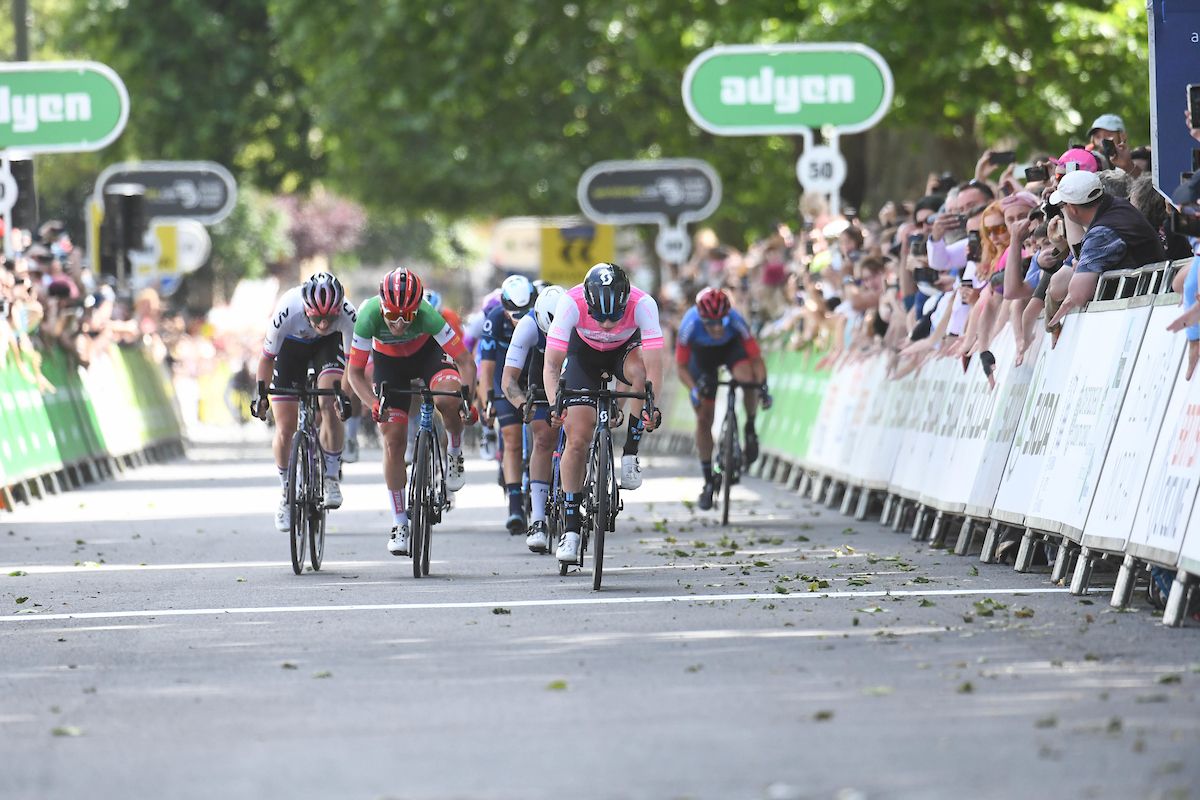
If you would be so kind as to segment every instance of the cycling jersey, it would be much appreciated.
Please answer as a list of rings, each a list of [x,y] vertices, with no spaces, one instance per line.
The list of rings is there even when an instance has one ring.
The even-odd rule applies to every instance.
[[[731,309],[723,319],[720,333],[713,335],[700,316],[697,308],[693,306],[685,314],[680,323],[675,352],[676,363],[687,366],[692,356],[692,348],[712,348],[723,347],[735,340],[740,340],[746,355],[753,359],[761,357],[760,348],[746,321],[738,311]]]
[[[402,332],[396,333],[388,325],[382,314],[380,298],[375,296],[365,301],[359,308],[358,320],[355,324],[350,361],[353,366],[364,366],[373,350],[383,355],[400,358],[416,354],[431,338],[449,355],[455,358],[466,351],[461,339],[444,317],[427,302],[422,300],[415,318]]]
[[[547,348],[558,351],[568,351],[572,333],[576,333],[581,341],[596,351],[611,351],[622,347],[637,333],[641,333],[641,345],[645,350],[661,349],[664,345],[657,304],[652,296],[632,286],[624,314],[616,326],[607,331],[588,314],[584,294],[584,286],[580,284],[569,290],[556,307],[554,321],[547,336]]]
[[[502,307],[498,306],[487,313],[482,329],[481,346],[481,360],[486,361],[491,361],[499,366],[504,364],[506,354],[516,326]],[[499,395],[501,375],[499,368],[494,375],[493,384],[493,390]]]
[[[440,312],[442,316],[460,338],[464,338],[464,330],[461,318],[455,311],[447,307],[443,307]]]
[[[342,309],[332,329],[323,333],[316,331],[308,321],[302,297],[301,287],[297,286],[284,293],[280,298],[272,315],[272,321],[266,335],[263,348],[264,355],[272,359],[278,355],[285,341],[291,340],[308,344],[333,333],[341,335],[343,353],[349,353],[352,343],[352,339],[358,319],[353,305],[343,299]]]
[[[511,339],[504,362],[504,367],[519,368],[522,372],[519,382],[523,389],[527,389],[531,380],[536,386],[541,384],[545,350],[547,345],[547,337],[540,329],[533,315],[526,315],[517,325]]]

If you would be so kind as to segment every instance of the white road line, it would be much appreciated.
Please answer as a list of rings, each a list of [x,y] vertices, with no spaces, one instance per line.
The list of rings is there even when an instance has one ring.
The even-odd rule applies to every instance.
[[[840,598],[925,597],[949,596],[1061,594],[1070,590],[1055,588],[970,589],[808,592],[787,594],[761,593],[657,596],[639,597],[593,597],[527,600],[509,600],[308,606],[283,606],[83,612],[77,613],[1,615],[0,622],[25,623],[41,621],[202,616],[230,614],[321,613],[327,612],[464,609],[506,607],[586,606],[685,602],[690,603],[769,600],[776,603],[794,600]]]
[[[0,567],[0,575],[20,570],[28,575],[88,572],[113,572],[136,571],[238,569],[279,568],[291,568],[290,562],[276,561],[278,562],[215,562],[168,564],[99,564],[6,566]],[[380,566],[395,563],[394,561],[348,561],[344,562],[328,561],[322,565],[327,568],[354,568]]]

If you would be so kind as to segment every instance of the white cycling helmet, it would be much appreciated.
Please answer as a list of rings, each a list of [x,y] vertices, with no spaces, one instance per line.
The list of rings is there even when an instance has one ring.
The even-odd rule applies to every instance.
[[[537,294],[532,284],[525,276],[513,275],[505,279],[501,286],[501,301],[505,309],[515,317],[520,317],[532,310]]]
[[[539,292],[536,300],[534,309],[537,325],[543,333],[548,333],[553,321],[556,308],[561,298],[565,295],[566,291],[561,285],[549,285]]]

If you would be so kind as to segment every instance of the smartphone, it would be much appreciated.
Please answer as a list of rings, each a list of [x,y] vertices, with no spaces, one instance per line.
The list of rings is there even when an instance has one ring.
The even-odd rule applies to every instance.
[[[1009,164],[1015,162],[1016,158],[1015,151],[994,151],[990,153],[989,162],[992,165],[1000,166]]]
[[[1188,108],[1190,112],[1193,128],[1200,127],[1200,84],[1187,84]]]
[[[981,236],[977,230],[968,231],[967,239],[968,243],[967,250],[967,258],[971,261],[978,262],[981,257]]]
[[[1111,162],[1117,157],[1117,149],[1114,142],[1110,139],[1105,138],[1101,142],[1101,146],[1104,154],[1108,159]]]
[[[914,281],[918,283],[927,283],[931,285],[935,285],[939,278],[939,274],[935,269],[927,267],[920,267],[913,270]]]
[[[926,238],[920,234],[912,234],[908,236],[909,250],[909,254],[913,256],[918,256],[922,257],[927,255],[927,251]]]
[[[1044,164],[1025,168],[1024,176],[1027,183],[1044,182],[1049,179],[1049,170]]]

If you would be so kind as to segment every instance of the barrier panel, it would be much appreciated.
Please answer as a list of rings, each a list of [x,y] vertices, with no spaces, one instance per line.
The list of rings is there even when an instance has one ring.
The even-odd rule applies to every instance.
[[[182,441],[183,430],[168,376],[143,348],[113,346],[85,369],[73,364],[61,348],[49,347],[42,354],[42,374],[56,389],[44,393],[11,359],[0,371],[0,484],[6,503],[12,501],[8,488],[27,483],[36,494],[41,491],[34,479],[57,475],[94,461],[129,457],[153,447]]]

